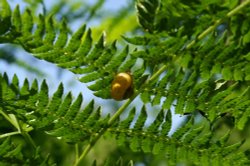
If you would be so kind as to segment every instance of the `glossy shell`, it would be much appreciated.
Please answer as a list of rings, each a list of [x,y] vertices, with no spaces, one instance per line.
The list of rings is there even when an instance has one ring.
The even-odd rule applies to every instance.
[[[112,82],[111,91],[111,97],[116,100],[122,100],[130,97],[133,93],[133,81],[132,76],[128,73],[121,73],[117,74]]]

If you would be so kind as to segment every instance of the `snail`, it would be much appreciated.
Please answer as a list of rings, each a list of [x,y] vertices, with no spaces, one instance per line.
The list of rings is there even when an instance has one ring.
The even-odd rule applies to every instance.
[[[111,97],[116,100],[123,100],[128,98],[132,96],[133,92],[133,79],[131,75],[131,74],[123,72],[117,74],[112,82],[111,89]]]

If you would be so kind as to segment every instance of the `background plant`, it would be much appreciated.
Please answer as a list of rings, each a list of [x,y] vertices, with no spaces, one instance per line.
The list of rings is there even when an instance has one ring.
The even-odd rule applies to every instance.
[[[1,58],[6,61],[16,63],[42,77],[42,69],[30,67],[28,63],[19,61],[14,58],[15,51],[11,48],[20,47],[35,58],[45,60],[73,73],[82,84],[87,84],[92,93],[97,97],[89,102],[85,102],[86,93],[75,95],[70,92],[65,92],[64,84],[60,84],[54,93],[49,93],[49,88],[46,80],[41,81],[25,79],[21,84],[17,75],[10,77],[3,70],[0,79],[0,111],[1,115],[0,134],[0,164],[5,165],[82,165],[120,165],[124,164],[135,165],[141,163],[148,165],[230,165],[249,165],[249,133],[248,129],[250,105],[249,94],[249,45],[250,41],[249,22],[249,0],[241,1],[178,1],[140,0],[135,2],[136,17],[129,11],[133,8],[133,2],[112,18],[98,13],[106,1],[100,0],[89,7],[78,8],[82,2],[68,3],[61,0],[48,9],[42,1],[27,1],[27,6],[33,5],[22,11],[19,6],[11,8],[9,1],[1,0],[0,11],[0,43],[5,44],[1,49]],[[98,98],[106,100],[111,99],[110,92],[112,80],[118,72],[130,72],[133,77],[134,94],[120,105],[117,101],[112,101],[108,104],[115,104],[114,111],[106,111],[105,106],[98,102]],[[70,28],[79,18],[89,23],[94,17],[104,20],[100,26],[93,29],[84,24],[75,31]],[[186,117],[175,132],[172,126],[176,119],[171,117],[175,114]],[[134,24],[137,16],[140,27]],[[36,14],[41,6],[42,15]]]

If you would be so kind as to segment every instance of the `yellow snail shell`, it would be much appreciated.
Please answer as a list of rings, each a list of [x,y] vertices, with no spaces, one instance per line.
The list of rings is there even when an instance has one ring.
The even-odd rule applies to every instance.
[[[117,74],[112,82],[111,91],[111,97],[116,100],[121,100],[129,98],[133,93],[133,81],[132,76],[128,73],[121,73]]]

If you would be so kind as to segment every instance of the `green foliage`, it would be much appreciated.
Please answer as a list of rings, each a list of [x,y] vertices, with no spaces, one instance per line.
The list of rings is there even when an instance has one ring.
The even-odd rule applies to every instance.
[[[40,88],[37,82],[35,79],[30,88],[28,81],[26,80],[22,88],[18,88],[18,80],[16,76],[14,76],[11,83],[8,80],[6,75],[0,77],[1,81],[1,97],[2,107],[6,112],[8,114],[14,114],[18,116],[20,121],[24,121],[21,123],[26,123],[32,127],[37,130],[43,129],[49,134],[57,137],[61,137],[67,141],[72,142],[77,142],[75,141],[90,139],[91,136],[99,132],[100,128],[105,126],[107,119],[100,118],[100,109],[94,110],[94,101],[90,102],[84,110],[81,107],[83,100],[81,93],[73,102],[72,96],[69,92],[64,98],[63,95],[63,85],[61,84],[51,98],[51,100],[48,96],[48,86],[44,80]]]
[[[48,159],[49,158],[42,159],[39,157],[39,153],[41,153],[39,148],[36,149],[33,154],[27,153],[24,152],[24,150],[23,145],[17,142],[15,143],[9,138],[6,139],[0,142],[0,164],[3,165],[34,165],[32,164],[38,165],[36,164],[43,165],[54,165],[54,164],[49,162]]]
[[[128,56],[128,51],[118,52],[115,42],[113,44],[105,46],[104,36],[101,36],[98,42],[94,45],[91,35],[91,30],[86,30],[86,26],[84,25],[80,28],[68,39],[69,31],[64,20],[61,23],[60,28],[55,27],[55,20],[51,17],[44,18],[44,16],[40,15],[37,24],[32,23],[33,17],[28,9],[22,14],[20,13],[18,5],[13,12],[13,15],[8,9],[9,13],[8,18],[11,20],[8,25],[9,26],[8,33],[1,36],[0,40],[1,44],[7,42],[22,45],[26,51],[32,53],[35,57],[55,63],[59,66],[68,69],[74,73],[80,75],[84,74],[84,76],[80,76],[79,80],[82,82],[88,82],[97,81],[90,88],[95,91],[95,95],[104,98],[110,98],[110,82],[117,73],[123,71],[129,72],[131,67],[134,66],[134,59]],[[98,82],[102,82],[101,86]],[[8,4],[5,5],[10,9],[9,8]]]
[[[242,152],[238,151],[238,148],[243,144],[240,142],[230,146],[225,145],[229,137],[223,137],[215,139],[213,134],[210,130],[208,121],[201,123],[194,123],[194,119],[190,118],[184,126],[182,126],[172,135],[169,134],[171,123],[171,115],[170,111],[166,112],[160,111],[156,118],[149,126],[145,126],[145,120],[146,115],[145,108],[141,109],[140,114],[133,127],[130,127],[134,117],[134,110],[131,110],[129,116],[118,124],[112,127],[109,131],[111,135],[116,135],[117,140],[120,145],[130,146],[131,150],[136,152],[141,151],[145,153],[152,153],[156,155],[160,155],[161,154],[169,156],[168,164],[173,165],[177,163],[189,163],[193,165],[199,165],[201,160],[203,165],[229,165],[230,163],[234,163],[234,165],[243,165],[248,163],[248,159],[246,157]],[[219,157],[221,160],[217,161]]]
[[[34,10],[28,9],[21,13],[18,5],[13,11],[6,0],[0,0],[0,43],[9,43],[21,46],[35,57],[55,64],[60,67],[70,71],[78,77],[80,82],[87,83],[96,96],[105,99],[110,99],[111,85],[115,75],[120,72],[128,72],[132,75],[134,94],[112,115],[102,116],[102,107],[93,100],[83,107],[83,99],[86,94],[80,94],[76,97],[69,93],[65,95],[63,84],[59,85],[55,93],[49,96],[49,88],[45,80],[40,84],[36,79],[31,83],[26,78],[22,85],[15,74],[11,81],[6,74],[0,75],[0,120],[4,122],[0,127],[0,165],[28,165],[32,164],[41,165],[51,165],[57,160],[55,155],[46,155],[51,152],[41,151],[43,144],[37,145],[38,139],[32,133],[41,133],[47,137],[59,139],[75,147],[74,165],[81,165],[90,150],[94,148],[98,140],[103,136],[109,139],[114,139],[121,151],[117,150],[122,158],[110,155],[103,165],[121,165],[125,163],[131,165],[136,161],[151,164],[160,164],[155,162],[147,163],[147,159],[159,157],[161,162],[167,165],[249,165],[248,147],[244,147],[244,137],[234,140],[234,134],[247,131],[249,124],[250,106],[249,83],[250,76],[249,51],[250,36],[249,25],[250,1],[236,1],[232,3],[227,1],[197,1],[171,0],[167,1],[151,0],[137,0],[136,5],[138,21],[145,31],[140,31],[140,35],[131,37],[123,35],[126,45],[118,44],[116,40],[108,44],[104,33],[98,40],[92,34],[92,30],[84,24],[75,32],[71,32],[67,19],[56,20],[52,14],[41,14],[36,18]],[[172,133],[173,123],[171,109],[176,114],[187,115],[187,119]],[[142,108],[134,107],[125,119],[120,116],[138,95],[143,103]],[[93,5],[87,20],[90,20],[103,5],[105,1],[101,0]],[[160,111],[147,109],[147,103],[160,107]],[[230,133],[217,127],[225,125],[229,126]],[[126,153],[137,153],[145,157],[130,156]],[[153,121],[149,112],[158,113]],[[229,120],[230,124],[221,121],[224,119]],[[97,161],[92,160],[93,165],[97,165]],[[85,147],[81,151],[79,145]],[[25,143],[19,145],[20,140]],[[149,118],[153,122],[148,123]]]

